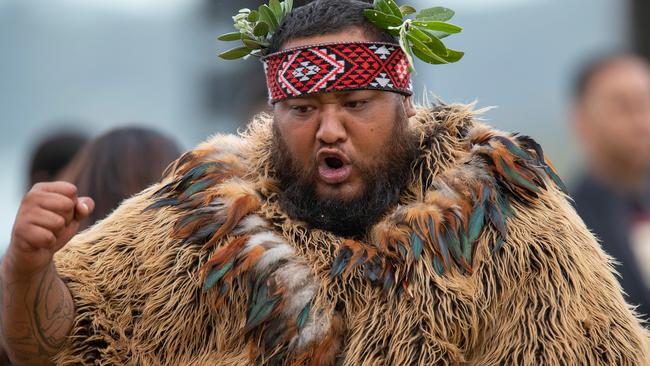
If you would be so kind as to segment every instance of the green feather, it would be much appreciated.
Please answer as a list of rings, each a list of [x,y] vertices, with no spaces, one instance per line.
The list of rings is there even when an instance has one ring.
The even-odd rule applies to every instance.
[[[433,261],[434,270],[435,270],[438,275],[442,276],[444,273],[444,268],[442,264],[440,262],[437,256],[434,256]]]
[[[335,259],[331,270],[330,275],[332,278],[341,275],[345,269],[352,255],[352,250],[347,247],[342,247],[339,253]]]
[[[421,238],[414,232],[411,232],[411,239],[410,237],[411,243],[412,253],[413,257],[415,260],[419,260],[421,256],[423,247],[423,243]]]
[[[518,146],[509,139],[502,136],[496,136],[495,139],[496,139],[504,145],[509,152],[518,157],[524,160],[532,160],[532,158],[530,154]]]
[[[493,249],[493,253],[496,253],[501,249],[504,242],[503,237],[499,236],[498,236],[494,244]]]
[[[304,326],[309,317],[310,312],[311,308],[311,302],[308,302],[298,315],[297,321],[297,325],[298,329],[302,329]]]
[[[444,264],[445,266],[450,263],[449,252],[449,247],[446,240],[445,241],[444,234],[438,237],[435,232],[435,226],[433,225],[433,221],[430,217],[429,224],[430,235],[433,242],[438,244],[438,247],[443,258]]]
[[[174,206],[178,204],[179,200],[175,197],[171,197],[167,198],[159,199],[152,204],[145,208],[143,211],[144,212],[154,209],[155,209],[167,206]]]
[[[537,193],[539,193],[539,188],[534,184],[530,182],[525,178],[518,173],[510,166],[505,162],[503,158],[500,158],[505,174],[518,185],[524,187],[530,191]]]
[[[184,191],[181,195],[183,197],[190,197],[198,192],[202,191],[206,188],[213,184],[213,180],[211,179],[204,179],[194,183]]]
[[[230,261],[218,270],[213,269],[210,273],[206,278],[203,285],[203,291],[206,292],[216,284],[227,272],[233,268],[234,261]]]
[[[470,216],[468,230],[468,242],[471,246],[478,238],[481,231],[484,225],[485,211],[485,207],[482,202],[476,206],[474,210]]]
[[[444,234],[442,235],[446,240],[453,258],[458,262],[460,262],[463,256],[460,244],[460,240],[457,234],[450,230],[444,230]]]
[[[545,165],[544,169],[546,172],[556,185],[563,193],[568,194],[568,191],[563,181],[562,180],[549,166]]]
[[[247,322],[246,327],[249,330],[257,326],[263,322],[269,316],[276,306],[280,299],[278,296],[267,301],[258,303],[254,308]]]

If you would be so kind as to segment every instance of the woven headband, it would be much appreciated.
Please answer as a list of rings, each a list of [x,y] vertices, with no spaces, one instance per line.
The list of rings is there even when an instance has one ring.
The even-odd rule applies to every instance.
[[[390,91],[409,96],[412,94],[408,59],[399,45],[379,42],[356,42],[352,43],[341,43],[321,44],[289,49],[262,57],[265,71],[270,102],[274,103],[287,99],[300,96],[339,91],[370,89]]]

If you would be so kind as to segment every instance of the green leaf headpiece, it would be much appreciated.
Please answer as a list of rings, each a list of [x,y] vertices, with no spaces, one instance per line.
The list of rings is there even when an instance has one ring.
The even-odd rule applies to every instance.
[[[447,22],[455,15],[453,10],[442,7],[432,7],[418,11],[409,5],[399,6],[392,0],[374,0],[373,8],[364,10],[365,17],[376,26],[387,31],[392,35],[398,38],[400,46],[408,57],[410,70],[413,71],[414,56],[429,64],[443,64],[457,62],[463,57],[464,53],[446,47],[441,40],[447,36],[461,32],[462,28]],[[264,4],[255,10],[245,8],[239,10],[238,14],[233,16],[235,31],[221,35],[218,39],[224,41],[240,41],[241,45],[223,52],[219,56],[224,59],[230,60],[255,56],[264,56],[265,49],[269,47],[271,37],[277,29],[286,15],[290,13],[293,7],[293,0],[270,0],[268,4]]]

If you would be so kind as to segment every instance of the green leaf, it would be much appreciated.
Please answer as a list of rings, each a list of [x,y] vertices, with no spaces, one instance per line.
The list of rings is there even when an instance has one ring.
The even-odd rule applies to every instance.
[[[254,10],[250,12],[247,18],[248,21],[252,23],[257,22],[259,19],[259,12],[255,10]]]
[[[241,33],[239,32],[231,32],[227,33],[220,35],[217,39],[221,41],[233,41],[240,40],[241,38]]]
[[[425,32],[421,30],[416,27],[411,27],[408,32],[414,36],[428,47],[431,51],[440,56],[447,56],[447,49],[445,45],[437,38],[433,36],[431,36]]]
[[[422,30],[431,36],[436,38],[441,39],[448,37],[450,34],[448,33],[436,31],[433,31],[426,29],[421,28]]]
[[[464,52],[448,49],[447,57],[442,57],[449,63],[453,63],[459,61],[464,56]]]
[[[386,14],[391,14],[392,16],[392,12],[390,7],[386,1],[387,0],[375,0],[373,5],[374,5],[375,10],[379,11]]]
[[[383,29],[385,29],[391,26],[397,27],[401,25],[403,21],[399,18],[373,9],[364,9],[364,14],[368,20]]]
[[[276,19],[281,19],[283,15],[282,5],[281,7],[279,0],[270,0],[268,6],[272,11],[275,16]]]
[[[414,64],[413,53],[411,49],[411,46],[409,42],[405,28],[400,29],[400,35],[399,40],[400,46],[405,53],[407,57],[409,64],[409,71],[412,72],[416,69],[414,69]]]
[[[241,58],[249,54],[251,50],[251,49],[245,46],[239,46],[241,47],[233,48],[231,49],[226,51],[219,54],[219,58],[220,57],[227,60],[233,60]]]
[[[262,21],[268,24],[271,32],[275,32],[279,25],[277,20],[272,10],[265,4],[262,4],[258,9],[258,11],[260,15],[260,21]]]
[[[267,23],[263,22],[258,22],[254,29],[253,30],[253,34],[258,37],[261,37],[266,36],[269,32],[269,27]]]
[[[256,40],[242,39],[242,41],[248,48],[252,50],[261,48],[263,48],[261,47],[266,45]]]
[[[293,7],[293,0],[286,0],[281,3],[284,11],[284,15],[286,15],[290,13],[292,11]]]
[[[462,28],[455,25],[439,21],[413,21],[411,24],[418,27],[425,28],[431,30],[443,32],[447,33],[452,34],[458,33],[462,31]]]
[[[416,27],[410,27],[408,31],[408,33],[410,33],[424,43],[427,43],[431,41],[432,37],[430,35]]]
[[[451,19],[456,13],[452,10],[444,7],[434,7],[421,10],[415,17],[416,20],[441,21],[447,21]]]
[[[417,10],[413,7],[408,5],[404,5],[399,7],[402,16],[407,16],[407,15],[415,13]]]
[[[398,5],[396,4],[394,0],[385,0],[385,1],[389,8],[390,12],[389,14],[391,14],[401,19],[402,18],[402,14],[400,9]]]
[[[415,37],[410,33],[406,33],[409,40],[413,45],[413,51],[420,51],[415,55],[419,58],[428,63],[439,64],[448,63],[443,58],[435,54],[427,45],[422,42],[416,37]]]
[[[465,53],[449,49],[447,56],[437,56],[441,58],[446,62],[439,62],[434,59],[430,59],[422,52],[421,52],[419,48],[414,48],[413,51],[416,56],[422,60],[429,63],[434,64],[440,64],[453,63],[459,61]]]

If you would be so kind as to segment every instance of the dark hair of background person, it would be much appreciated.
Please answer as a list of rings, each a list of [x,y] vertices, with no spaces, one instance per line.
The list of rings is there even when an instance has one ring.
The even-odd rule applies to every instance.
[[[576,101],[581,100],[589,88],[589,85],[593,78],[602,70],[606,68],[615,62],[622,59],[633,58],[644,59],[639,55],[633,53],[635,52],[620,50],[619,50],[602,53],[592,57],[580,65],[575,74],[576,75],[573,84],[573,96]]]
[[[283,21],[272,37],[266,53],[270,54],[281,50],[284,44],[293,39],[335,33],[351,27],[360,27],[370,39],[380,42],[396,43],[396,39],[387,32],[375,26],[364,17],[363,10],[373,8],[371,4],[357,0],[317,0],[294,9]]]
[[[90,226],[110,213],[125,199],[141,191],[159,180],[164,170],[181,152],[177,144],[170,138],[158,132],[146,128],[126,127],[112,130],[88,142],[79,153],[64,170],[59,178],[77,185],[79,196],[90,196],[95,202],[95,210],[81,225],[80,230]]]
[[[28,171],[28,183],[27,190],[35,184],[39,182],[46,182],[54,180],[64,167],[68,164],[87,141],[89,139],[83,134],[71,131],[69,132],[62,132],[52,133],[42,138],[33,146]]]

